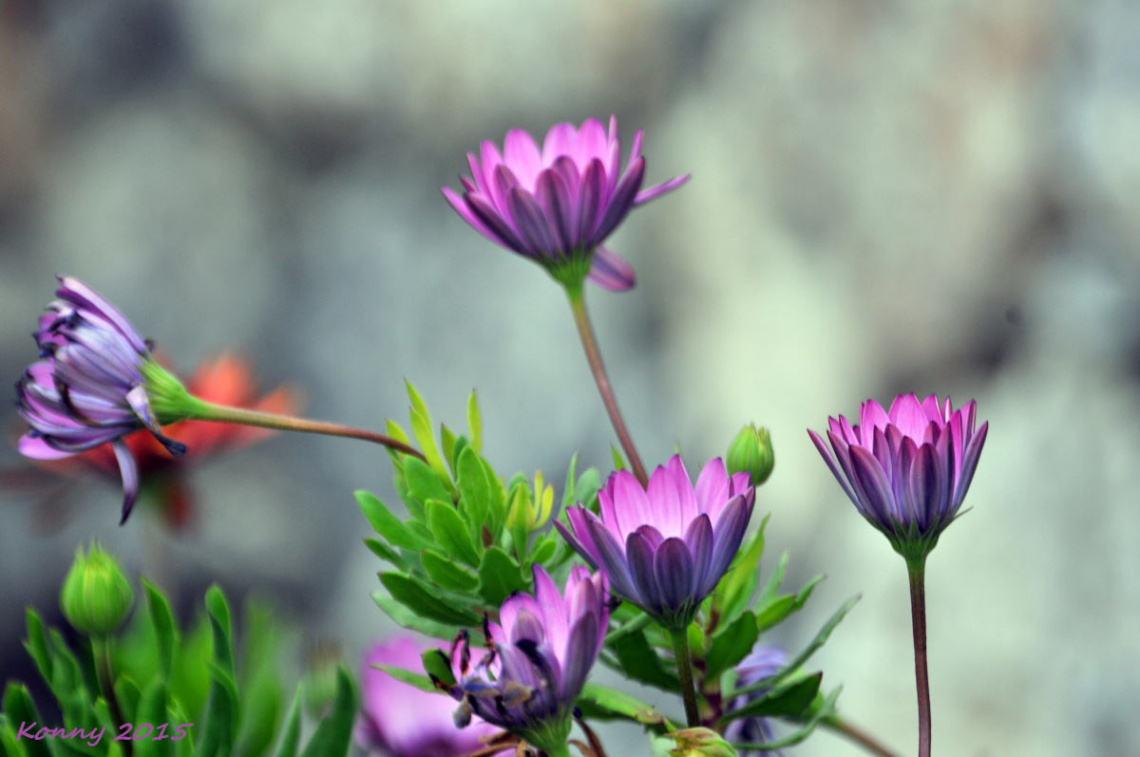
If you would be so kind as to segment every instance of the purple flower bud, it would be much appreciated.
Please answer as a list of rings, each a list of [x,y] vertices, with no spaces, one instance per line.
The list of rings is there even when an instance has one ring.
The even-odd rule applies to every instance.
[[[695,488],[680,457],[675,455],[666,466],[658,466],[645,490],[628,470],[613,473],[599,494],[600,517],[580,506],[567,509],[571,529],[556,523],[563,536],[588,562],[606,573],[614,592],[646,611],[668,628],[685,628],[694,617],[702,600],[714,590],[738,551],[753,510],[755,492],[746,472],[729,476],[721,459],[711,460],[701,472]]]
[[[915,394],[898,395],[887,412],[873,399],[862,404],[860,425],[852,425],[844,416],[829,418],[828,447],[819,433],[808,432],[832,472],[859,512],[888,538],[894,548],[908,560],[921,559],[936,545],[939,535],[957,515],[973,477],[988,430],[988,422],[976,429],[976,403],[972,401],[955,411],[949,397],[942,401],[934,394],[920,401]]]
[[[474,752],[484,746],[480,739],[494,735],[498,730],[481,720],[462,730],[452,720],[453,702],[445,696],[426,692],[398,680],[374,666],[380,664],[415,670],[422,668],[421,655],[429,647],[406,635],[401,635],[373,646],[366,655],[362,678],[363,697],[361,718],[356,725],[356,742],[370,754],[379,754],[388,757],[453,757]]]
[[[625,260],[601,245],[632,209],[684,184],[690,177],[682,176],[644,190],[645,160],[641,155],[643,132],[637,131],[625,171],[621,170],[621,148],[616,117],[611,117],[608,132],[597,119],[587,119],[580,128],[564,122],[551,127],[540,149],[531,135],[517,128],[507,133],[502,153],[494,143],[484,141],[479,155],[467,154],[472,177],[461,177],[463,196],[446,186],[443,194],[460,216],[487,238],[544,266],[557,279],[567,285],[579,285],[587,275],[597,284],[621,292],[634,286],[634,272]]]
[[[787,653],[779,647],[757,644],[752,651],[736,668],[738,675],[736,686],[738,689],[750,686],[779,672],[787,663]],[[725,738],[731,743],[749,743],[758,744],[769,743],[776,738],[769,719],[761,717],[750,717],[732,721],[725,732]],[[736,710],[766,695],[771,689],[761,688],[732,700],[729,710]],[[779,757],[780,753],[772,751],[759,752],[752,750],[740,751],[741,757],[751,757],[763,754]]]
[[[59,299],[52,302],[40,320],[35,336],[42,358],[30,366],[17,384],[18,412],[31,428],[19,440],[19,451],[27,457],[39,459],[62,459],[110,442],[118,461],[124,485],[123,523],[137,498],[139,478],[137,466],[123,438],[136,431],[147,428],[173,455],[183,455],[186,446],[163,435],[160,428],[182,396],[188,396],[181,384],[152,358],[148,345],[124,316],[113,305],[76,278],[60,278]]]
[[[575,566],[567,582],[564,596],[542,567],[534,565],[535,594],[516,593],[502,604],[499,623],[485,623],[487,652],[474,662],[466,630],[457,637],[449,654],[456,684],[450,689],[453,697],[463,703],[455,715],[457,723],[465,723],[473,714],[519,736],[547,752],[565,746],[571,723],[570,717],[590,671],[604,645],[609,613],[605,576],[599,573],[592,576],[584,566]]]

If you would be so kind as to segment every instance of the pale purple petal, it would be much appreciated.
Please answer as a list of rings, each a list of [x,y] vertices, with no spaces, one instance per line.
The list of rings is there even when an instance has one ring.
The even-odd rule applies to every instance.
[[[625,259],[603,246],[597,246],[595,250],[589,277],[593,282],[611,291],[625,291],[636,285],[636,275],[633,269]]]

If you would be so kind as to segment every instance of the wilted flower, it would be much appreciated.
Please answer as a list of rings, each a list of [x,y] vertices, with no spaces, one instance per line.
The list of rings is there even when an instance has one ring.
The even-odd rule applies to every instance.
[[[755,684],[778,673],[788,662],[787,653],[781,648],[757,643],[752,652],[736,667],[738,678],[736,684],[737,689],[744,688]],[[771,722],[765,717],[746,717],[731,722],[725,732],[725,737],[729,742],[761,744],[772,742],[775,738]],[[770,689],[761,688],[747,694],[734,698],[729,709],[735,710],[767,695]],[[751,757],[763,754],[779,756],[780,752],[745,750],[740,752],[741,757]]]
[[[629,471],[615,471],[599,493],[600,517],[581,506],[567,509],[572,530],[556,522],[565,539],[590,563],[607,574],[614,591],[673,629],[683,628],[692,620],[702,600],[714,590],[738,551],[754,506],[755,491],[746,472],[729,476],[721,459],[711,460],[701,472],[695,488],[680,457],[675,455],[666,466],[658,466],[645,490]]]
[[[499,623],[488,622],[484,625],[488,652],[473,666],[467,631],[458,636],[450,652],[451,667],[456,683],[449,692],[463,703],[455,715],[457,724],[465,724],[473,714],[516,735],[545,751],[555,751],[565,746],[571,723],[570,716],[590,671],[604,644],[609,615],[605,576],[599,573],[592,576],[584,566],[575,566],[567,582],[564,596],[542,566],[534,565],[535,594],[516,593],[502,604]]]
[[[126,620],[134,601],[133,586],[114,557],[94,542],[86,555],[80,547],[61,590],[60,603],[64,615],[72,626],[85,633],[100,636],[113,632]]]
[[[366,653],[362,679],[362,717],[357,723],[355,735],[357,743],[370,753],[393,757],[455,757],[476,751],[482,747],[481,738],[493,735],[498,730],[480,720],[465,729],[458,728],[453,720],[454,702],[445,696],[426,692],[399,680],[375,666],[385,665],[414,670],[421,668],[421,655],[428,647],[407,635],[401,635],[375,645]]]
[[[620,291],[631,288],[635,281],[634,271],[624,259],[601,245],[632,209],[686,183],[688,175],[642,190],[646,163],[641,154],[643,131],[636,132],[626,169],[621,170],[621,148],[616,117],[611,117],[608,132],[597,119],[587,119],[580,128],[564,122],[551,127],[540,149],[531,135],[516,128],[507,133],[502,154],[493,142],[484,141],[479,155],[467,154],[472,177],[461,177],[463,196],[448,187],[442,189],[447,200],[464,219],[487,238],[542,265],[563,284],[578,286],[586,276],[605,288]]]
[[[151,356],[150,347],[115,307],[76,278],[60,278],[61,286],[34,333],[42,358],[30,366],[17,384],[18,411],[31,428],[19,441],[20,452],[30,458],[55,460],[111,443],[120,469],[124,488],[123,522],[129,514],[138,493],[138,468],[123,438],[136,430],[147,429],[174,456],[186,452],[185,445],[162,434],[160,423],[178,419],[180,403],[188,396],[184,387]]]
[[[886,536],[894,548],[908,560],[923,558],[936,544],[940,534],[956,516],[973,477],[988,430],[988,422],[976,429],[976,403],[972,401],[955,411],[949,398],[941,401],[934,394],[921,401],[914,394],[898,395],[887,412],[873,399],[862,404],[860,424],[854,426],[843,416],[829,419],[830,451],[820,435],[809,430],[810,436],[843,489],[862,515]]]

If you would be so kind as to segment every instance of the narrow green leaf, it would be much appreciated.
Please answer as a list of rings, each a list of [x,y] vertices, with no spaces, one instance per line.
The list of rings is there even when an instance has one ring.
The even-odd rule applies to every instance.
[[[50,685],[53,679],[53,668],[52,659],[43,621],[35,610],[29,607],[26,612],[26,616],[28,637],[24,644],[26,649],[35,662],[44,681]]]
[[[492,489],[498,487],[498,482],[489,480],[487,472],[478,455],[472,447],[467,447],[458,455],[457,470],[457,484],[460,494],[459,506],[466,521],[473,539],[481,541],[483,527],[492,528],[493,497]]]
[[[154,678],[142,693],[135,719],[136,724],[149,724],[156,728],[167,723],[168,738],[159,740],[152,738],[141,739],[133,743],[135,757],[173,757],[175,742],[170,741],[174,727],[180,723],[173,723],[168,711],[166,683],[162,679]]]
[[[748,655],[759,636],[756,617],[750,612],[746,611],[729,624],[721,629],[714,635],[712,644],[707,656],[705,678],[709,680],[714,680],[727,670],[735,666]]]
[[[294,696],[285,724],[281,740],[274,757],[296,757],[301,735],[301,713],[302,693],[299,687]]]
[[[402,556],[386,543],[372,537],[369,537],[364,540],[365,545],[378,557],[390,563],[399,570],[403,572],[408,572],[409,566]]]
[[[467,408],[467,412],[468,428],[472,444],[476,453],[482,454],[482,433],[483,429],[482,422],[481,413],[478,402],[477,393],[473,390],[469,397]]]
[[[321,722],[312,738],[302,753],[302,757],[342,757],[347,754],[351,745],[353,730],[359,699],[354,682],[348,671],[340,667],[337,676],[337,693],[331,713]]]
[[[420,656],[425,672],[443,685],[452,686],[457,683],[452,670],[450,657],[443,649],[433,648],[427,650]],[[435,683],[430,679],[428,683]]]
[[[741,551],[718,588],[717,593],[724,623],[731,622],[747,607],[748,602],[754,591],[758,580],[760,562],[765,548],[765,531],[771,516],[767,513],[762,520],[758,529]]]
[[[452,492],[433,468],[417,458],[410,457],[405,460],[404,475],[411,498],[423,504],[432,499],[451,502],[452,498]]]
[[[620,450],[616,446],[611,445],[612,460],[613,462],[614,470],[627,470],[628,468],[627,464]]]
[[[126,721],[137,722],[137,707],[142,694],[136,683],[128,676],[119,674],[116,679],[114,685],[115,694],[123,716]]]
[[[407,391],[412,404],[411,419],[412,430],[429,465],[445,480],[450,481],[449,473],[435,438],[430,412],[425,402],[412,382],[406,381]]]
[[[363,491],[356,491],[355,496],[359,506],[373,528],[393,546],[416,551],[432,546],[431,542],[425,542],[402,521],[391,512],[383,502],[369,492]]]
[[[578,454],[574,453],[570,462],[564,487],[562,501],[562,512],[564,512],[576,503],[575,494],[575,485],[577,478],[577,472]]]
[[[796,745],[803,741],[826,719],[834,715],[836,710],[836,703],[843,687],[837,687],[826,699],[820,707],[814,711],[802,728],[786,737],[771,742],[754,744],[750,743],[733,744],[740,751],[751,751],[768,752]]]
[[[627,634],[617,639],[613,646],[622,669],[628,677],[646,684],[672,692],[681,690],[678,678],[661,659],[657,651],[649,642],[644,631]]]
[[[577,704],[582,710],[585,718],[601,720],[626,719],[643,725],[648,730],[659,733],[675,730],[675,726],[662,714],[649,705],[622,691],[591,682],[585,685]]]
[[[597,493],[602,485],[600,473],[594,468],[589,468],[579,476],[575,491],[577,502],[587,508],[596,512],[597,508]]]
[[[28,690],[24,685],[9,680],[4,694],[3,708],[6,715],[17,728],[23,723],[39,723],[41,727],[48,724],[43,723]],[[25,747],[24,753],[31,757],[52,757],[52,751],[49,747],[51,740],[44,741],[30,740],[20,740]]]
[[[392,597],[424,617],[442,623],[457,626],[474,626],[480,624],[480,618],[473,612],[442,600],[436,590],[418,579],[395,572],[381,573],[380,580]]]
[[[403,479],[404,465],[404,461],[411,458],[396,450],[388,448],[388,452],[394,468],[396,472],[397,488],[401,493],[401,497],[404,497],[404,488],[400,483]],[[386,431],[388,436],[407,445],[414,447],[414,444],[405,430],[395,421],[389,419],[386,423]]]
[[[427,524],[438,545],[454,558],[474,567],[480,565],[482,545],[474,541],[462,517],[454,506],[446,502],[438,500],[428,500],[426,504]]]
[[[797,717],[804,713],[812,704],[819,689],[823,673],[816,673],[805,677],[784,683],[775,687],[763,696],[745,705],[726,714],[720,720],[721,724],[746,717],[763,717],[772,716]]]
[[[251,597],[245,604],[243,611],[243,630],[241,676],[239,681],[242,699],[242,726],[236,752],[244,757],[260,757],[268,752],[279,727],[285,705],[285,691],[278,668],[282,638],[277,618],[268,603]]]
[[[444,457],[452,474],[456,475],[456,465],[455,450],[457,441],[457,437],[445,424],[441,424],[440,429],[440,437],[442,445]]]
[[[530,584],[523,576],[519,564],[500,547],[491,547],[485,551],[479,570],[479,593],[489,606],[497,607],[514,592],[523,590]]]
[[[425,692],[441,694],[440,690],[435,687],[430,677],[422,673],[416,673],[396,666],[377,664],[374,667],[385,672],[400,681],[421,690]]]
[[[786,573],[789,556],[787,552],[784,552],[779,559],[776,569],[755,600],[754,606],[759,607],[763,607],[776,598],[784,580]]]
[[[431,579],[443,588],[462,592],[467,592],[476,588],[479,584],[479,579],[474,574],[458,565],[455,561],[433,550],[428,550],[422,553],[422,559],[423,565]]]
[[[443,624],[420,616],[412,609],[389,596],[377,593],[372,596],[377,605],[397,624],[401,627],[421,633],[434,638],[450,642],[456,635],[458,627],[453,624]]]
[[[756,611],[756,620],[761,634],[782,622],[792,614],[802,609],[817,585],[823,580],[824,576],[815,576],[797,595],[787,595],[776,598]]]
[[[240,722],[239,700],[235,675],[235,667],[232,637],[232,614],[228,603],[221,589],[215,584],[207,590],[206,605],[212,631],[213,645],[213,660],[209,665],[212,680],[209,701],[202,730],[203,736],[197,753],[202,757],[211,757],[215,755],[228,755],[232,753]]]
[[[146,592],[148,609],[152,627],[156,639],[159,668],[164,679],[170,678],[175,650],[178,640],[178,632],[169,603],[166,598],[156,586],[143,578],[143,585]]]
[[[562,542],[561,537],[556,531],[549,531],[538,539],[530,553],[528,561],[529,564],[535,564],[544,565],[553,558]]]

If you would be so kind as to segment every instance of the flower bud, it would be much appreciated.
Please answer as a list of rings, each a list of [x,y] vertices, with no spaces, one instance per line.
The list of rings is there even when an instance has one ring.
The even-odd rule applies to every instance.
[[[742,472],[749,473],[753,486],[758,486],[768,479],[774,467],[774,451],[771,441],[769,431],[765,428],[750,424],[741,430],[729,447],[726,460],[727,468],[731,474]]]
[[[689,728],[667,734],[668,738],[674,740],[677,746],[668,752],[674,757],[737,757],[738,753],[732,745],[713,730],[706,728]]]
[[[97,636],[107,635],[119,628],[129,615],[134,599],[134,591],[131,583],[114,557],[102,549],[97,543],[92,543],[89,554],[84,554],[82,547],[77,552],[74,563],[65,580],[61,593],[61,605],[64,616],[78,631]]]

